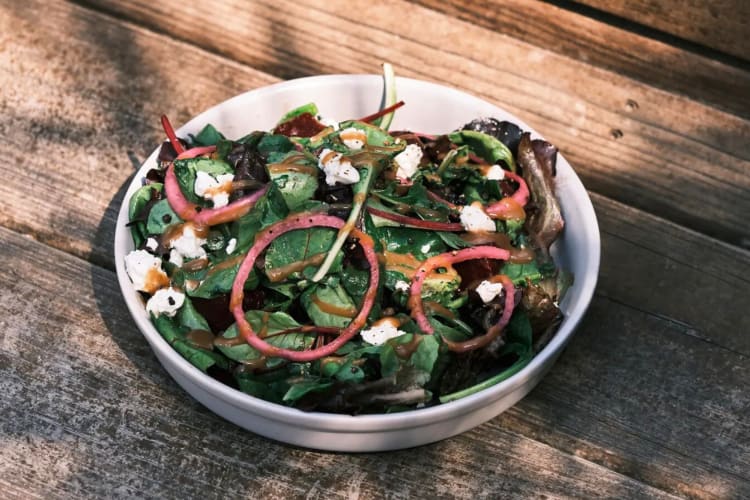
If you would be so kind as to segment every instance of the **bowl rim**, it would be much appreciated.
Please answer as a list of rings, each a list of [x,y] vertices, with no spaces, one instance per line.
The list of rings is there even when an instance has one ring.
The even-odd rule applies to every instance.
[[[464,398],[433,406],[389,414],[375,414],[355,415],[319,412],[308,412],[260,399],[224,384],[204,373],[180,355],[156,330],[144,313],[144,305],[135,291],[124,268],[124,258],[130,235],[125,225],[128,218],[128,200],[141,181],[146,166],[156,159],[160,144],[137,170],[128,187],[118,214],[115,231],[114,252],[117,277],[123,297],[136,324],[163,365],[166,358],[171,368],[200,388],[239,409],[269,419],[309,429],[337,431],[344,429],[350,433],[365,433],[393,430],[395,424],[402,430],[451,419],[489,405],[533,379],[545,368],[548,360],[553,359],[560,353],[582,319],[593,297],[598,277],[600,262],[600,233],[596,216],[590,197],[573,169],[562,154],[558,154],[557,169],[569,170],[567,181],[573,189],[582,193],[575,206],[587,223],[585,246],[589,256],[583,273],[577,273],[575,286],[580,287],[579,298],[552,339],[526,366],[507,379]],[[303,91],[308,86],[343,84],[361,85],[372,80],[382,81],[382,75],[366,74],[333,74],[310,76],[276,83],[241,93],[211,107],[195,116],[176,131],[182,135],[204,122],[206,116],[233,105],[235,101],[262,97],[266,94],[274,94],[292,88]],[[498,105],[457,89],[436,83],[404,77],[396,77],[397,85],[411,85],[472,99],[495,108],[513,120],[519,127],[537,137],[543,137],[522,120]]]

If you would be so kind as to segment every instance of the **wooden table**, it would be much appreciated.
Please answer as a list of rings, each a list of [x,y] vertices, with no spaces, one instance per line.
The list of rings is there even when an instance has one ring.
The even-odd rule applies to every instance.
[[[0,256],[0,498],[156,497],[258,498],[567,497],[645,497],[750,498],[750,46],[748,2],[614,1],[463,1],[265,0],[249,3],[236,0],[198,7],[179,0],[27,0],[0,0]],[[392,453],[351,455],[320,453],[284,446],[256,436],[218,418],[189,397],[165,374],[129,316],[116,285],[112,252],[115,218],[125,187],[138,165],[163,138],[157,118],[166,111],[177,124],[231,95],[281,80],[314,74],[378,72],[381,61],[392,61],[398,74],[440,82],[488,99],[521,117],[559,146],[589,188],[601,225],[603,259],[597,292],[581,328],[547,378],[517,406],[477,429],[434,445]]]

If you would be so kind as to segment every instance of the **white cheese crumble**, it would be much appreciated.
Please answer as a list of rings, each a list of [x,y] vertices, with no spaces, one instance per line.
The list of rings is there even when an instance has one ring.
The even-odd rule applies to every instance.
[[[343,157],[341,154],[326,148],[322,150],[319,156],[319,167],[326,173],[326,183],[330,186],[334,186],[337,182],[343,184],[354,184],[360,180],[360,176],[358,170],[352,166],[351,162]]]
[[[423,155],[421,148],[415,144],[409,144],[402,152],[395,156],[394,160],[398,168],[397,169],[396,176],[403,179],[409,179],[417,172],[419,164]]]
[[[158,243],[156,239],[152,237],[149,237],[146,242],[145,247],[149,250],[153,252],[157,250],[158,246]]]
[[[496,164],[490,167],[485,173],[485,178],[489,180],[501,180],[505,178],[505,172],[503,168]]]
[[[231,183],[234,178],[234,174],[221,174],[215,177],[204,171],[197,171],[194,187],[195,194],[213,202],[214,208],[219,208],[227,205],[229,201],[229,195],[231,191]]]
[[[201,247],[208,240],[196,236],[194,230],[189,224],[184,224],[182,233],[178,238],[174,239],[170,242],[170,248],[172,249],[170,253],[170,262],[178,266],[182,266],[185,258],[196,259],[206,257],[206,251]]]
[[[354,127],[350,127],[345,129],[340,132],[339,136],[344,144],[350,149],[357,150],[362,149],[366,143],[367,136],[365,132]]]
[[[236,248],[237,243],[237,239],[235,238],[231,238],[227,244],[225,249],[227,254],[229,254],[233,253]]]
[[[460,222],[468,232],[481,232],[479,231],[496,232],[496,227],[495,222],[486,214],[479,202],[476,202],[471,205],[464,206],[461,211],[460,216]]]
[[[339,130],[340,127],[338,122],[335,120],[325,117],[318,115],[317,120],[322,124],[327,127],[331,127],[335,131]]]
[[[169,317],[173,317],[182,306],[185,299],[185,295],[171,287],[158,290],[148,301],[146,305],[146,310],[150,313],[157,317],[163,314]]]
[[[407,333],[400,330],[390,321],[381,321],[375,324],[374,324],[368,329],[361,330],[360,334],[363,340],[368,343],[374,345],[382,345],[387,341],[392,338],[398,337]]]
[[[489,281],[484,280],[477,286],[476,291],[484,303],[488,303],[498,296],[502,292],[504,287],[502,283],[493,283]]]
[[[133,283],[136,290],[152,293],[157,289],[170,281],[161,267],[161,259],[151,254],[145,250],[133,250],[125,258],[125,267],[128,275]]]
[[[404,281],[400,280],[398,280],[395,284],[395,290],[406,293],[409,293],[410,289],[410,284]]]

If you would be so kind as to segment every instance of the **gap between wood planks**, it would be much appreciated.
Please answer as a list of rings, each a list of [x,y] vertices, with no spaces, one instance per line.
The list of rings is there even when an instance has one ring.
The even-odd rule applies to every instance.
[[[596,20],[676,47],[738,68],[750,72],[750,61],[742,58],[735,54],[718,49],[678,35],[622,16],[615,11],[610,12],[605,10],[606,2],[601,1],[589,2],[594,5],[586,5],[586,0],[573,1],[569,0],[541,0],[541,1]],[[741,54],[741,41],[737,39],[736,54]],[[679,10],[681,1],[675,1],[675,9]],[[732,32],[739,33],[740,22]]]

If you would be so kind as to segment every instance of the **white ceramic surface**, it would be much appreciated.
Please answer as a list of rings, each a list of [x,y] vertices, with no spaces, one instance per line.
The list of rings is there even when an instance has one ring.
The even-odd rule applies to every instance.
[[[561,305],[565,318],[553,340],[522,370],[503,382],[463,399],[429,408],[394,414],[353,416],[300,411],[264,401],[235,390],[207,376],[184,359],[160,336],[149,320],[143,302],[129,280],[124,268],[124,256],[134,247],[127,227],[127,203],[123,203],[118,218],[115,239],[116,270],[124,298],[137,325],[168,372],[193,397],[219,415],[250,431],[283,442],[316,449],[357,452],[400,449],[437,441],[466,431],[492,418],[516,403],[532,389],[552,365],[572,335],[592,298],[599,270],[600,244],[598,225],[591,202],[581,182],[565,159],[559,155],[557,185],[566,226],[563,237],[554,244],[553,252],[559,265],[575,274],[575,281]],[[328,75],[293,80],[254,90],[230,99],[199,115],[178,130],[178,136],[196,133],[207,123],[212,123],[229,138],[238,138],[253,130],[270,130],[285,112],[306,102],[315,102],[324,117],[340,120],[365,116],[379,109],[382,92],[382,78],[378,75]],[[409,129],[427,133],[443,133],[457,128],[477,117],[493,117],[514,122],[537,137],[541,137],[516,117],[485,101],[459,91],[432,83],[403,78],[397,78],[398,97],[407,103],[398,111],[390,130]],[[156,164],[157,149],[144,164],[129,187],[125,200],[138,188],[145,173]]]

